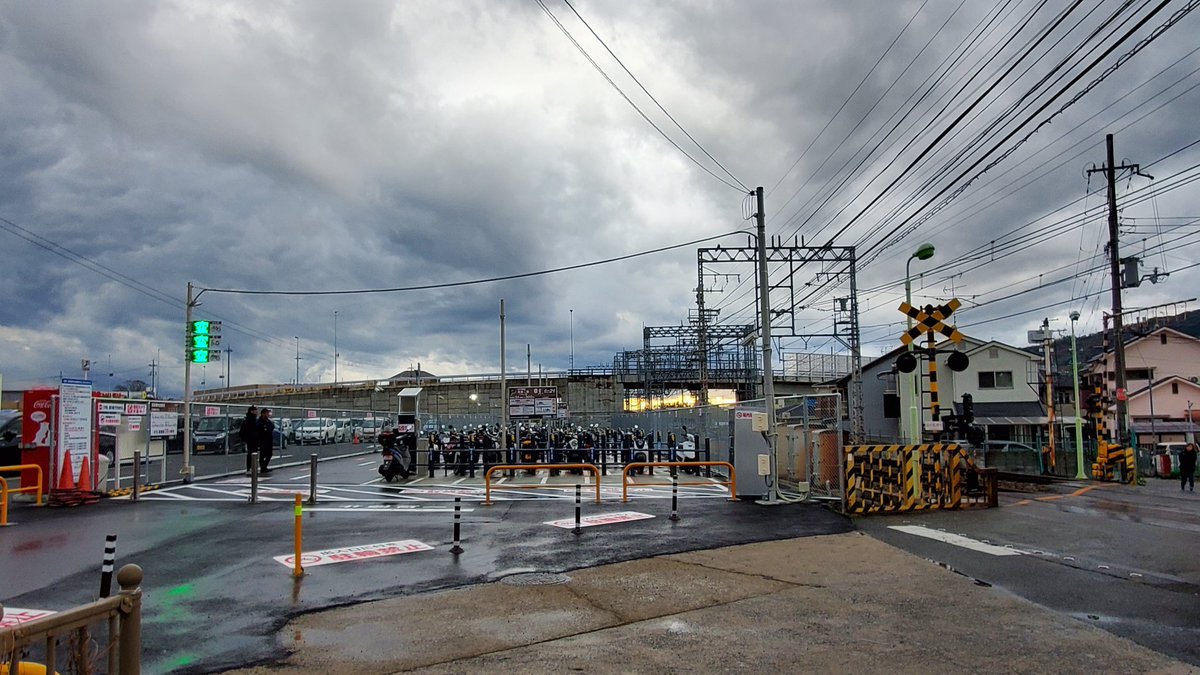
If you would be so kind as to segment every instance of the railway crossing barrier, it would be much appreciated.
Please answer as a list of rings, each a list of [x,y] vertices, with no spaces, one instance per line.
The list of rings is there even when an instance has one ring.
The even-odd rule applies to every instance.
[[[873,445],[845,447],[846,485],[845,512],[861,514],[878,514],[937,509],[956,509],[972,506],[997,507],[997,479],[995,470],[977,467],[962,447],[955,444],[934,443],[914,445]]]

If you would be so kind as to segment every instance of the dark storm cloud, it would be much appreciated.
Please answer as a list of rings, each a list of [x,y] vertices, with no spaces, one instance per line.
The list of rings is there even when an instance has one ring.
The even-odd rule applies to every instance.
[[[280,3],[12,3],[0,10],[0,74],[7,88],[0,112],[0,215],[110,268],[106,277],[6,233],[1,233],[0,371],[10,387],[76,368],[81,357],[115,361],[114,371],[141,374],[160,349],[169,390],[181,382],[180,342],[186,283],[218,288],[316,290],[392,287],[442,283],[553,268],[649,249],[747,226],[742,195],[696,168],[631,110],[532,2]],[[742,182],[770,187],[787,174],[766,204],[772,230],[787,236],[816,209],[821,186],[992,7],[982,4],[917,3],[637,3],[596,1],[576,6],[666,108]],[[590,269],[500,283],[378,295],[306,297],[204,294],[200,314],[226,320],[235,383],[284,381],[293,378],[298,337],[303,380],[332,379],[333,312],[337,311],[340,379],[385,377],[416,363],[435,373],[494,372],[498,365],[498,302],[506,299],[511,365],[526,342],[547,369],[567,365],[573,328],[576,365],[611,363],[613,352],[640,347],[643,326],[684,322],[695,301],[695,250],[685,249]],[[1019,166],[990,187],[977,186],[861,272],[860,288],[899,278],[908,249],[935,238],[940,262],[1056,209],[1085,191],[1084,166],[1103,157],[1096,148],[1019,192],[1004,186],[1060,161],[1040,147],[1079,123],[1062,147],[1086,138],[1093,146],[1136,98],[1089,122],[1086,118],[1186,52],[1196,22],[1190,18],[988,176]],[[980,294],[1013,286],[1077,258],[1081,238],[1076,234],[947,282],[931,273],[917,284],[921,297]],[[799,231],[807,237],[826,238],[902,170],[895,148],[877,156]],[[1144,163],[1191,142],[1195,96],[1119,134],[1118,154]],[[562,3],[547,5],[661,127],[718,174],[606,55]],[[884,216],[930,174],[923,168],[838,241],[844,245],[890,228]],[[1071,294],[1068,283],[987,309],[963,308],[964,316],[983,320]],[[864,326],[895,322],[897,288],[863,296]],[[787,171],[914,14],[911,26],[793,171]],[[1162,215],[1196,213],[1194,201],[1177,193],[1157,200]],[[927,107],[905,137],[927,142],[938,128]],[[979,329],[1019,341],[1025,318]],[[834,293],[806,311],[814,326],[829,322]],[[950,23],[908,73],[900,73],[952,12]],[[1137,303],[1178,294],[1178,286],[1136,291]],[[750,320],[744,297],[725,309],[727,320]],[[116,272],[151,287],[143,294],[110,278]],[[858,130],[852,128],[899,77],[900,81]],[[992,111],[1016,99],[1015,91],[995,94]],[[877,171],[883,174],[859,199],[852,196]],[[876,349],[894,337],[872,329]],[[1195,162],[1181,156],[1164,174]],[[1193,56],[1173,78],[1197,65]],[[950,145],[932,157],[945,162]]]

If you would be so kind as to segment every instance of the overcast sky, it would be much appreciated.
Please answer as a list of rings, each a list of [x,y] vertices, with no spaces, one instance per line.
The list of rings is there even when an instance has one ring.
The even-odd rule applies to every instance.
[[[608,83],[535,0],[357,2],[110,2],[0,3],[0,299],[0,369],[6,390],[54,382],[91,358],[97,387],[148,377],[150,361],[160,360],[162,390],[177,393],[182,387],[186,283],[213,289],[324,291],[428,285],[518,274],[623,256],[752,227],[745,189],[764,185],[768,232],[858,248],[864,355],[877,355],[897,345],[905,261],[921,241],[934,242],[935,258],[912,263],[917,301],[963,297],[958,325],[969,335],[1018,343],[1047,316],[1062,330],[1072,309],[1081,311],[1080,332],[1096,330],[1108,299],[1097,267],[1106,233],[1102,176],[1084,171],[1104,162],[1104,133],[1115,132],[1117,160],[1141,163],[1155,179],[1122,177],[1119,194],[1157,194],[1125,209],[1121,249],[1172,275],[1126,292],[1126,306],[1146,306],[1194,297],[1198,191],[1170,185],[1196,173],[1200,145],[1169,156],[1200,138],[1195,16],[1186,16],[1086,93],[1083,89],[1179,8],[1173,2],[1051,102],[1052,97],[1150,11],[1141,2],[1103,27],[1120,3],[1086,0],[992,91],[984,91],[1056,18],[1060,3],[894,2],[647,2],[576,0],[574,8],[680,126],[673,124],[562,0],[543,0],[551,13],[617,85]],[[300,371],[301,382],[333,380],[335,311],[339,380],[384,378],[416,364],[440,376],[499,370],[499,300],[506,299],[509,367],[523,371],[528,343],[535,370],[611,364],[614,353],[641,347],[642,326],[679,324],[695,309],[696,245],[610,264],[511,281],[398,293],[298,297],[204,292],[196,317],[223,320],[233,384],[288,382]],[[752,268],[729,266],[706,281],[707,301],[730,323],[753,323]],[[797,309],[797,324],[814,333],[829,333],[834,299],[849,292],[844,277]],[[954,191],[1010,147],[1017,149],[942,207],[927,201]],[[831,278],[811,264],[795,276],[805,297]],[[786,338],[781,350],[830,352],[829,338]],[[909,166],[978,97],[979,103],[917,165]],[[1079,93],[1084,96],[1017,148],[1017,141]],[[1063,56],[1071,58],[1064,78],[1033,89]],[[1007,106],[1029,103],[1027,126],[1020,114],[989,130]],[[195,376],[220,387],[224,367],[210,365]],[[1011,243],[1009,232],[1042,237],[1061,230],[1058,238]],[[994,240],[994,252],[945,268]],[[745,235],[703,243],[745,247]]]

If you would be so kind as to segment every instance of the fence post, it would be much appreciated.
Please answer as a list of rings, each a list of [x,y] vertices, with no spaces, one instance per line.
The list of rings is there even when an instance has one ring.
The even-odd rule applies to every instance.
[[[578,483],[575,484],[575,525],[572,531],[575,535],[581,534],[581,485]]]
[[[138,502],[141,482],[140,477],[141,463],[140,461],[141,455],[140,451],[134,451],[133,456],[133,463],[134,467],[133,478],[133,483],[131,495],[131,501]]]
[[[460,539],[461,497],[456,496],[454,499],[453,546],[450,552],[455,555],[461,554],[464,551],[460,544]]]
[[[126,602],[119,613],[118,645],[119,657],[119,671],[121,675],[140,675],[141,635],[141,610],[142,598],[140,586],[143,579],[143,570],[137,564],[127,564],[118,571],[117,580],[121,589],[119,595],[124,596]]]
[[[711,453],[710,438],[706,437],[704,439],[704,446],[705,462],[711,462]],[[712,474],[712,468],[710,464],[705,467],[705,478],[711,478]]]
[[[310,455],[310,479],[308,505],[312,506],[316,504],[317,500],[317,478],[318,456],[317,452]]]
[[[258,452],[250,452],[251,464],[251,490],[249,500],[249,504],[256,504],[257,502],[258,483],[259,475]]]

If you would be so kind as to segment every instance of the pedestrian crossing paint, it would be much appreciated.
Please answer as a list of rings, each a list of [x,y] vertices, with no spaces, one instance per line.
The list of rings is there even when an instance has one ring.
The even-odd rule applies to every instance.
[[[890,529],[930,539],[995,556],[1008,556],[1023,555],[1027,553],[1021,550],[989,544],[960,535],[936,530],[921,526],[889,526]]]

